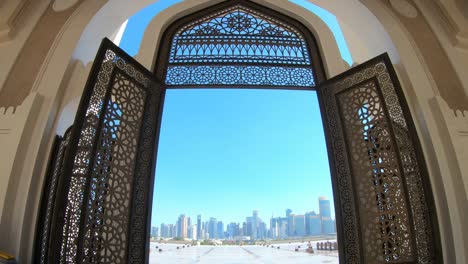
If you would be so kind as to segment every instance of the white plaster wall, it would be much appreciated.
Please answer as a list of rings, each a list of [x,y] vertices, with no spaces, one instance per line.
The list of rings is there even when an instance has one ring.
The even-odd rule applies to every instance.
[[[18,148],[22,140],[27,140],[23,135],[25,128],[32,121],[35,116],[35,112],[39,109],[39,96],[35,93],[28,96],[21,105],[15,108],[11,107],[10,108],[0,107],[0,144],[1,148],[0,155],[0,223],[2,218],[2,214],[4,213],[8,214],[10,212],[3,212],[4,205],[8,187],[9,187],[9,179],[13,169],[13,165],[17,156]],[[1,239],[8,239],[4,237]]]
[[[33,29],[35,25],[49,4],[51,0],[33,0],[37,2],[34,5],[36,9],[27,11],[35,11],[27,14],[28,19],[25,21],[21,21],[24,23],[18,26],[17,32],[13,39],[0,41],[0,85],[0,90],[1,90],[15,61],[21,50],[23,46]],[[0,8],[0,17],[6,17],[10,15],[6,13],[7,9]],[[9,2],[13,2],[16,0],[12,0]]]
[[[467,241],[467,230],[463,221],[467,207],[465,187],[456,183],[463,179],[456,157],[445,150],[443,140],[449,135],[436,127],[441,120],[433,116],[428,102],[437,95],[433,88],[433,83],[417,51],[402,28],[388,12],[373,0],[365,0],[365,6],[355,0],[345,0],[329,1],[313,0],[336,14],[346,37],[353,41],[350,52],[359,60],[365,60],[367,56],[377,55],[384,51],[389,51],[393,60],[399,61],[397,66],[411,110],[417,121],[416,125],[421,138],[428,163],[442,234],[445,263],[466,263]],[[18,146],[25,154],[25,159],[17,164],[22,167],[15,176],[20,178],[23,183],[16,191],[11,199],[20,198],[27,194],[27,201],[21,199],[7,225],[1,225],[1,234],[8,234],[9,240],[0,241],[0,247],[8,250],[21,257],[22,262],[29,263],[32,251],[32,244],[41,186],[43,176],[48,152],[58,123],[71,117],[58,119],[57,106],[68,111],[73,108],[73,102],[81,90],[69,82],[70,78],[77,82],[83,82],[85,67],[94,56],[99,43],[94,40],[110,35],[133,13],[152,2],[148,0],[135,1],[125,0],[112,0],[97,12],[105,0],[86,0],[75,12],[65,26],[50,52],[35,86],[37,93],[45,97],[38,112],[33,129],[29,132],[32,139],[30,144]],[[327,72],[331,77],[345,70],[330,31],[313,14],[286,1],[259,0],[260,3],[268,5],[296,18],[301,21],[319,36],[319,45],[324,55]],[[208,1],[189,0],[174,6],[162,12],[150,23],[139,53],[136,58],[148,68],[152,68],[156,45],[159,39],[159,33],[174,19],[206,5]],[[82,70],[72,70],[71,77],[66,74],[66,67],[73,58],[81,61]],[[346,18],[347,12],[355,14]],[[461,200],[459,193],[466,199]],[[16,223],[11,219],[19,219]],[[28,163],[23,161],[37,161]]]
[[[436,0],[445,3],[441,6],[437,5],[438,4],[429,5],[423,0],[416,0],[415,3],[423,13],[430,26],[434,33],[438,38],[443,48],[459,77],[464,88],[465,94],[468,98],[468,76],[467,72],[468,66],[468,19],[464,18],[457,9],[453,0]],[[449,10],[438,9],[445,6]],[[453,15],[453,20],[449,21],[450,15]],[[447,28],[454,28],[451,30],[447,30]],[[441,22],[445,20],[445,24]],[[448,15],[447,12],[451,12]]]

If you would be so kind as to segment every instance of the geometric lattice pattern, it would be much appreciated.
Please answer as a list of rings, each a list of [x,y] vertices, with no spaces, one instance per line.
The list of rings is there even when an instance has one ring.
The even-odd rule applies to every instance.
[[[92,263],[96,261],[100,263],[126,263],[126,248],[128,244],[128,234],[123,232],[129,223],[129,218],[133,180],[132,174],[135,166],[136,154],[139,138],[139,131],[143,115],[146,92],[135,82],[121,70],[115,69],[112,81],[110,95],[106,101],[107,105],[104,111],[102,126],[100,130],[97,149],[96,148],[93,170],[91,175],[90,192],[86,218],[84,248],[87,249],[84,259],[84,263]]]
[[[296,87],[310,87],[315,85],[310,56],[305,39],[301,32],[295,28],[277,19],[242,5],[236,5],[211,13],[180,28],[173,36],[169,56],[169,66],[165,84],[175,86],[273,86]]]
[[[340,93],[337,97],[342,109],[344,127],[347,133],[347,141],[356,145],[349,149],[350,155],[357,194],[360,202],[359,207],[361,225],[367,227],[362,230],[362,242],[367,263],[385,260],[387,262],[394,261],[414,261],[411,239],[412,235],[408,217],[407,207],[401,171],[399,166],[395,143],[392,139],[392,129],[386,116],[382,102],[377,90],[375,80],[370,80],[354,88]]]
[[[301,33],[293,28],[274,18],[267,16],[254,10],[240,5],[237,5],[204,17],[181,28],[174,36],[169,61],[171,63],[203,63],[207,62],[224,63],[228,62],[239,63],[255,63],[305,65],[311,65],[306,43]]]
[[[142,264],[145,259],[147,217],[144,208],[148,208],[149,184],[152,167],[158,115],[157,111],[161,92],[153,75],[109,41],[105,39],[95,60],[92,73],[84,93],[85,102],[80,107],[70,145],[76,144],[70,160],[71,171],[65,207],[59,263],[129,263],[130,259]]]
[[[434,237],[428,207],[428,202],[422,181],[424,170],[416,158],[414,128],[408,125],[409,113],[405,113],[395,83],[392,78],[388,67],[392,67],[388,57],[380,56],[342,76],[336,77],[321,87],[327,116],[339,186],[344,224],[345,247],[350,242],[353,248],[347,250],[346,263],[434,263]],[[352,214],[346,205],[354,205],[356,214]],[[354,245],[358,236],[362,252]],[[347,217],[354,217],[354,222],[347,221]],[[352,223],[358,223],[357,228]],[[351,196],[355,193],[355,199]]]
[[[70,129],[68,129],[63,137],[57,136],[54,144],[54,148],[51,154],[52,159],[49,165],[48,172],[46,179],[42,201],[41,210],[42,218],[41,216],[37,226],[39,231],[37,239],[39,245],[38,246],[36,254],[36,262],[43,264],[49,263],[48,258],[50,241],[56,238],[51,235],[51,226],[56,198],[56,196],[59,178],[60,180],[63,167],[63,160],[66,149],[67,149],[70,137]]]
[[[168,68],[166,84],[170,85],[185,86],[195,85],[198,86],[237,86],[261,86],[306,87],[315,86],[313,73],[311,67],[303,68],[297,68],[258,66],[171,66]]]

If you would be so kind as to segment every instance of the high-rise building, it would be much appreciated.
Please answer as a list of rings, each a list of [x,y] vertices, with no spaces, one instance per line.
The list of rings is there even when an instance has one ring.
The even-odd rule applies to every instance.
[[[208,229],[209,237],[210,239],[214,239],[217,238],[217,219],[212,217],[211,217],[208,224]]]
[[[319,208],[321,217],[327,217],[331,218],[330,200],[326,197],[325,196],[321,196],[320,198],[319,196]]]
[[[216,236],[217,234],[216,238],[221,239],[225,238],[224,237],[224,225],[222,221],[218,221],[217,224],[217,229]]]
[[[197,240],[197,225],[192,225],[188,226],[188,238],[193,240]]]
[[[279,238],[283,239],[286,238],[287,238],[288,234],[288,222],[287,218],[278,218],[278,223],[279,227],[278,228]]]
[[[294,218],[294,236],[303,237],[306,235],[305,222],[305,215],[295,215]]]
[[[233,222],[227,225],[227,229],[228,239],[234,239],[236,237],[241,235],[241,229],[239,224]]]
[[[313,210],[312,212],[306,213],[305,217],[306,223],[306,234],[312,236],[318,236],[322,233],[321,224],[321,220],[320,215],[316,214]]]
[[[197,239],[200,240],[202,239],[202,229],[203,229],[201,221],[201,215],[198,215],[197,218],[197,230],[196,235],[197,233]]]
[[[323,196],[319,198],[319,204],[320,216],[321,220],[322,234],[330,234],[334,233],[334,228],[333,221],[331,217],[330,201],[327,197]]]
[[[170,232],[170,236],[168,237],[177,237],[177,226],[173,224],[169,224]]]
[[[169,229],[168,225],[167,225],[163,223],[160,226],[160,236],[164,238],[169,237]]]
[[[289,213],[287,219],[288,236],[295,236],[295,229],[294,222],[295,214]]]
[[[157,237],[159,236],[159,232],[158,227],[152,226],[151,231],[151,237]]]
[[[266,237],[267,231],[267,227],[266,223],[260,220],[259,221],[257,229],[257,239],[265,239]]]
[[[279,227],[278,218],[273,218],[273,215],[270,220],[270,238],[275,239],[279,238]]]
[[[184,238],[188,238],[188,232],[187,234],[188,226],[188,220],[190,219],[183,214],[179,216],[177,227],[177,237]]]
[[[245,224],[246,222],[245,234],[246,236],[250,236],[252,239],[252,217],[246,217],[246,221]]]
[[[256,210],[254,210],[252,215],[251,230],[251,239],[255,240],[256,238],[257,240],[258,232],[257,230],[259,222],[258,215],[258,211]]]

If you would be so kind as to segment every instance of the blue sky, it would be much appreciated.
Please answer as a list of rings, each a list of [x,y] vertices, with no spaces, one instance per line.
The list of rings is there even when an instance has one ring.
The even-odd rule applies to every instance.
[[[270,216],[284,216],[286,208],[291,208],[293,213],[300,214],[313,210],[318,211],[318,195],[332,197],[331,182],[323,129],[317,97],[314,91],[225,89],[174,89],[167,91],[165,101],[158,154],[153,203],[152,224],[158,226],[161,222],[174,224],[180,213],[193,217],[200,213],[206,221],[210,217],[215,217],[225,222],[242,222],[256,208],[264,221],[269,221]]]
[[[194,218],[201,213],[205,222],[209,217],[215,217],[224,222],[242,222],[255,209],[259,210],[260,217],[267,222],[271,216],[284,216],[286,208],[291,208],[293,213],[300,214],[313,210],[318,211],[318,196],[327,196],[332,199],[332,191],[323,129],[316,94],[312,91],[201,89],[189,89],[185,90],[168,90],[166,94],[156,170],[152,218],[152,226],[159,226],[161,222],[174,223],[181,212]],[[153,17],[166,8],[183,0],[162,0],[148,6],[129,18],[119,46],[132,56],[137,54],[144,31]],[[290,1],[305,8],[319,16],[332,30],[344,60],[352,65],[352,60],[336,16],[305,0],[292,0]]]

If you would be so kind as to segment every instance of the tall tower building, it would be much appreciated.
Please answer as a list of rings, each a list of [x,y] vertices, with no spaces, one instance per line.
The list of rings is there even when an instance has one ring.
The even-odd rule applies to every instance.
[[[330,200],[326,197],[325,196],[321,196],[320,198],[319,196],[319,205],[320,215],[323,217],[327,217],[331,218]]]
[[[287,222],[288,236],[295,236],[295,224],[294,217],[295,219],[295,214],[290,213],[287,218]]]
[[[286,217],[290,217],[289,216],[292,212],[292,210],[290,209],[286,209]]]
[[[295,215],[294,218],[294,235],[299,237],[303,237],[306,235],[305,222],[305,215]]]
[[[320,216],[321,220],[322,234],[329,234],[334,233],[334,230],[333,221],[331,218],[330,200],[326,197],[322,196],[323,197],[319,197],[319,202]]]
[[[209,237],[210,239],[214,239],[217,238],[217,219],[212,217],[211,217],[208,224],[208,229]]]
[[[273,218],[273,215],[270,220],[270,238],[275,239],[277,239],[279,236],[279,227],[278,220],[277,218]]]
[[[181,216],[180,214],[177,224],[177,236],[181,238],[188,238],[188,217],[186,217],[183,213]]]
[[[198,215],[197,218],[197,230],[196,232],[197,238],[199,241],[202,237],[202,230],[201,215]]]
[[[254,210],[252,216],[252,230],[251,239],[256,240],[258,236],[258,223],[259,225],[258,218],[258,211],[256,210]]]
[[[306,213],[305,217],[306,225],[306,234],[310,236],[318,236],[322,233],[321,224],[321,220],[320,215],[316,214],[313,210],[312,212]]]
[[[217,237],[215,238],[222,239],[224,238],[224,225],[222,221],[218,221],[220,222],[217,222]]]

